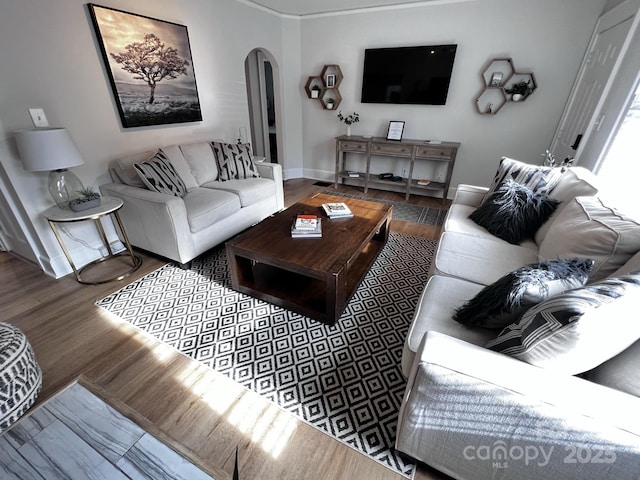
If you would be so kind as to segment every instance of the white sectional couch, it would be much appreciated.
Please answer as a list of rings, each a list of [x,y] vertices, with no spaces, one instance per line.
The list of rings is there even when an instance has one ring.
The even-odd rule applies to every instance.
[[[284,208],[282,169],[279,164],[260,162],[253,163],[259,175],[245,178],[234,178],[238,174],[223,175],[220,157],[224,144],[220,142],[198,142],[163,147],[158,151],[144,152],[112,162],[111,173],[114,182],[100,186],[103,195],[121,198],[125,203],[119,212],[132,245],[175,261],[185,267],[195,257],[276,212]],[[154,191],[148,187],[134,167],[148,161],[160,153],[163,159],[168,160],[181,180],[185,191],[183,195]]]
[[[578,374],[568,374],[561,358],[553,359],[543,367],[485,348],[486,343],[497,337],[501,329],[471,328],[452,320],[457,309],[502,276],[525,265],[558,258],[589,257],[596,262],[588,286],[640,269],[640,224],[609,208],[599,196],[595,177],[587,169],[573,167],[566,170],[549,196],[560,202],[555,213],[536,233],[534,238],[517,246],[500,239],[469,219],[469,215],[484,201],[488,188],[460,185],[447,217],[432,266],[431,274],[418,306],[404,346],[402,367],[408,381],[398,420],[396,448],[405,453],[457,479],[638,479],[640,474],[640,343],[638,312],[640,291],[630,290],[622,307],[600,310],[610,313],[592,324],[610,324],[610,330],[602,336],[603,346],[615,335],[613,350],[603,352],[592,342],[578,359],[585,371]]]

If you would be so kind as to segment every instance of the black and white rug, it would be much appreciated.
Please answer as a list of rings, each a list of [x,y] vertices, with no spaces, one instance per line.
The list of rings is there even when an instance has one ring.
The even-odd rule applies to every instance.
[[[398,413],[406,383],[400,369],[403,343],[419,297],[427,280],[429,267],[436,245],[435,241],[391,233],[388,241],[352,298],[337,324],[331,327],[287,310],[232,290],[225,251],[221,246],[195,260],[190,271],[169,264],[97,302],[98,305],[196,360],[228,376],[247,388],[255,391],[301,419],[408,478],[413,474],[415,466],[393,450]]]
[[[427,207],[408,203],[391,201],[360,195],[349,194],[326,189],[323,193],[348,198],[355,198],[375,202],[393,205],[392,219],[396,220],[438,226],[442,226],[444,222],[448,210],[431,207]]]

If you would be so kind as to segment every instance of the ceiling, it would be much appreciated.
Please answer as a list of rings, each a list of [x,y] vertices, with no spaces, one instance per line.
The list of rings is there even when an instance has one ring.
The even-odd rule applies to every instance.
[[[397,6],[404,6],[414,4],[445,3],[450,3],[454,0],[247,0],[247,2],[263,7],[283,15],[301,16],[343,12],[353,10]]]

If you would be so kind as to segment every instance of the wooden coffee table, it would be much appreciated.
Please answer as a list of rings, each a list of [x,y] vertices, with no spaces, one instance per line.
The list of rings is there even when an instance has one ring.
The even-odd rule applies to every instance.
[[[393,206],[385,204],[322,194],[318,194],[301,201],[265,220],[226,243],[226,249],[231,271],[232,286],[236,290],[296,312],[330,325],[334,325],[376,257],[387,241]],[[322,218],[322,238],[291,238],[290,230],[294,217],[300,213],[315,214]],[[328,202],[345,202],[354,214],[352,218],[328,218],[320,205]]]

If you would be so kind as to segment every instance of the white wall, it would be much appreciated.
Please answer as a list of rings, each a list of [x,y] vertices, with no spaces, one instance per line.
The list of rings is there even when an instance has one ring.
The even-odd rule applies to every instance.
[[[532,163],[540,163],[545,149],[549,145],[592,32],[606,0],[541,0],[531,1],[509,0],[484,0],[457,2],[438,2],[434,5],[359,13],[340,16],[321,16],[302,19],[302,74],[299,85],[302,90],[308,76],[320,74],[323,64],[340,64],[344,77],[340,90],[343,100],[339,108],[344,112],[358,111],[362,120],[352,128],[352,134],[385,136],[389,119],[406,121],[404,138],[435,139],[462,142],[452,181],[453,186],[462,183],[488,185],[501,155],[510,156]],[[449,94],[446,106],[415,106],[360,104],[360,96],[364,52],[365,48],[438,44],[457,43],[458,47]],[[511,57],[517,69],[534,71],[539,88],[522,104],[507,103],[495,116],[478,114],[473,100],[482,89],[481,71],[491,57]],[[336,112],[322,109],[318,100],[303,100],[304,176],[315,178],[332,178],[335,158],[335,136],[345,133],[345,127],[336,118]]]
[[[203,117],[203,122],[132,129],[122,129],[84,0],[0,0],[0,190],[7,204],[24,219],[19,222],[0,221],[2,229],[9,225],[34,249],[33,259],[47,272],[58,277],[70,270],[41,212],[50,205],[44,173],[24,172],[20,163],[13,138],[14,130],[32,127],[27,108],[43,107],[52,125],[66,127],[87,163],[73,169],[85,184],[94,186],[107,181],[107,163],[113,158],[178,142],[237,137],[238,127],[249,127],[244,68],[245,55],[257,47],[270,51],[279,67],[282,92],[282,160],[286,177],[332,178],[334,161],[334,136],[345,131],[333,112],[323,111],[317,101],[305,99],[304,86],[308,75],[318,75],[324,63],[340,63],[344,74],[342,111],[360,111],[363,121],[354,127],[354,133],[384,135],[389,119],[407,121],[405,138],[436,138],[462,142],[453,182],[488,183],[501,154],[537,163],[551,138],[597,18],[607,0],[441,0],[427,6],[364,12],[337,16],[284,18],[235,0],[103,0],[99,4],[182,24],[188,27]],[[448,43],[459,44],[447,106],[360,105],[359,101],[364,49],[370,47]],[[492,56],[512,56],[517,68],[534,70],[540,88],[524,104],[506,106],[495,116],[477,115],[473,100],[481,89],[480,69]],[[69,245],[79,264],[98,253],[69,238]],[[79,225],[71,232],[97,249],[98,237],[90,226]]]
[[[52,202],[46,189],[47,173],[24,172],[13,139],[14,130],[32,127],[28,107],[43,107],[51,125],[68,128],[86,163],[73,169],[85,184],[95,186],[108,180],[107,163],[113,158],[173,143],[217,138],[236,139],[239,127],[249,127],[244,61],[249,52],[258,46],[266,49],[276,58],[286,82],[291,83],[292,76],[283,60],[282,18],[232,0],[140,0],[133,2],[122,0],[102,0],[101,5],[186,25],[188,29],[203,118],[202,122],[129,129],[122,128],[85,2],[81,0],[52,1],[48,0],[1,0],[0,6],[0,165],[11,188],[1,188],[6,200],[15,188],[20,206],[28,220],[22,234],[26,237],[31,229],[39,240],[31,243],[35,253],[32,258],[51,274],[57,276],[70,271],[62,252],[41,214]],[[71,238],[68,244],[80,264],[99,254]],[[90,224],[73,226],[77,236],[98,247],[99,238]],[[291,107],[285,96],[284,109],[288,122],[300,124],[299,98]],[[294,65],[296,80],[299,65]]]

